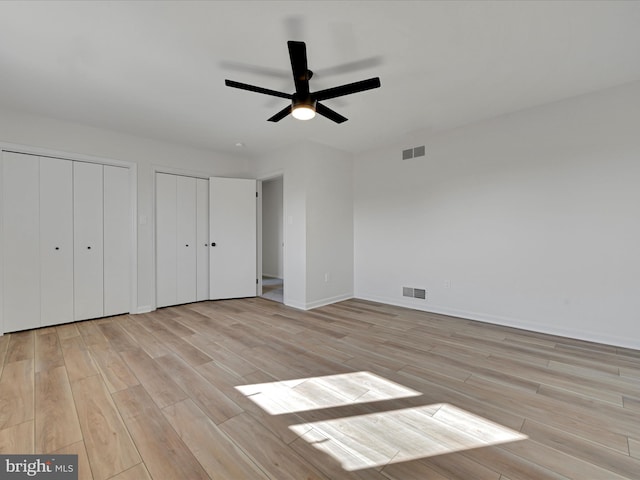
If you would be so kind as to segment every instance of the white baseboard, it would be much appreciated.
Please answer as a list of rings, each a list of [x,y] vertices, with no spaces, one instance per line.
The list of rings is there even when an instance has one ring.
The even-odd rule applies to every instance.
[[[435,305],[425,305],[423,300],[403,300],[388,297],[364,294],[358,294],[355,298],[404,307],[417,310],[498,325],[563,337],[632,349],[640,351],[640,339],[622,337],[614,335],[602,334],[602,332],[597,332],[567,328],[556,325],[533,322],[521,319],[497,316],[475,312],[452,309]]]
[[[309,310],[320,307],[335,303],[353,298],[352,292],[347,294],[343,294],[336,296],[318,300],[316,301],[307,303],[305,310]]]
[[[305,303],[287,300],[285,300],[284,304],[290,307],[302,310],[310,310],[324,306],[339,302],[353,298],[353,294],[348,293],[322,299],[311,302]]]

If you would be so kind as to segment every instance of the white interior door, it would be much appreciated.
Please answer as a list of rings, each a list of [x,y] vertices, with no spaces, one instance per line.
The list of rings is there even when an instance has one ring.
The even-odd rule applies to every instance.
[[[196,301],[203,301],[209,299],[209,199],[209,181],[205,179],[196,179],[196,186],[197,201],[196,210],[196,223],[197,247],[196,252],[197,288]]]
[[[66,323],[74,320],[73,223],[73,161],[51,158],[40,158],[40,229],[41,325],[45,326]]]
[[[177,212],[177,176],[168,174],[156,173],[156,180],[156,297],[157,308],[177,304],[177,227],[176,222]]]
[[[256,180],[223,178],[212,177],[209,183],[210,212],[210,299],[218,299],[252,297],[256,296],[257,265],[256,258],[257,245],[256,228]]]
[[[103,165],[80,162],[74,162],[73,166],[74,202],[74,312],[76,320],[95,318],[103,316],[104,270],[103,261]]]
[[[131,211],[129,173],[129,169],[125,168],[104,165],[104,176],[104,315],[109,316],[130,312],[130,273],[131,257],[130,253],[131,225]]]
[[[9,332],[40,327],[40,250],[39,241],[40,237],[39,226],[39,158],[31,155],[3,152],[3,183],[2,187],[3,203],[3,235],[4,239],[3,258],[3,303],[4,331]]]
[[[196,301],[196,217],[196,179],[191,177],[177,176],[177,218],[176,222],[177,228],[177,303],[182,304]]]

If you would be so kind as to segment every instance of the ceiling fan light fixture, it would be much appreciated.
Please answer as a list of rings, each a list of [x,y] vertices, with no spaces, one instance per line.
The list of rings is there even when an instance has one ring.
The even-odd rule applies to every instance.
[[[294,100],[292,107],[292,112],[293,117],[299,120],[309,120],[315,117],[316,113],[316,102],[312,100],[300,101]]]

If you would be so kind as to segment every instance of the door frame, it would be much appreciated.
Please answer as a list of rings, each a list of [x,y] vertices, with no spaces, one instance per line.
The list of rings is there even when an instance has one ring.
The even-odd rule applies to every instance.
[[[262,296],[263,292],[262,277],[263,269],[262,265],[263,251],[263,238],[262,198],[263,200],[262,182],[280,178],[282,179],[283,190],[282,194],[283,202],[283,233],[283,242],[286,237],[287,221],[286,223],[285,207],[286,203],[284,194],[285,190],[285,172],[281,169],[262,176],[258,177],[257,182],[258,194],[257,213],[257,260],[258,264],[257,267],[258,280],[259,278],[257,296]],[[285,278],[286,266],[286,259],[287,257],[285,253],[286,242],[283,248],[283,304],[285,304],[287,283]]]

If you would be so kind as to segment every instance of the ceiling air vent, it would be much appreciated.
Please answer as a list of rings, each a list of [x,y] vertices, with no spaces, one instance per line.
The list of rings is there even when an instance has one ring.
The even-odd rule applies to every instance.
[[[413,150],[413,154],[414,158],[416,157],[425,156],[425,146],[423,145],[424,146],[415,147]]]
[[[407,160],[413,158],[413,149],[407,149],[402,151],[402,160]]]

